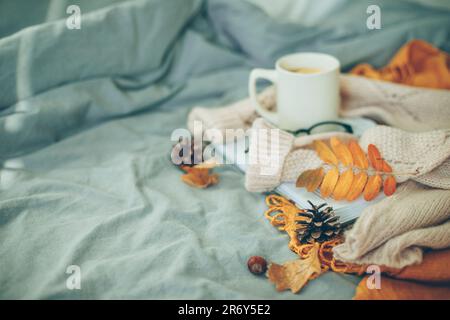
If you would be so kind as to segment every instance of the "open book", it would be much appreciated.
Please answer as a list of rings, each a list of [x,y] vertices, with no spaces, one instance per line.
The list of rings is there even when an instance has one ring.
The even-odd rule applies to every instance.
[[[341,201],[335,201],[331,198],[323,199],[317,189],[315,192],[309,192],[303,188],[297,188],[294,182],[289,183],[284,183],[279,186],[273,191],[295,202],[299,208],[309,208],[308,200],[315,204],[325,203],[334,208],[335,213],[340,217],[341,224],[345,224],[353,222],[369,204],[361,197],[353,202]],[[233,159],[233,163],[244,173],[248,162],[248,150],[247,146],[249,145],[248,137],[243,137],[235,142],[221,145],[215,145],[216,156],[220,156],[225,160]],[[375,125],[375,123],[369,120],[360,118],[340,120],[351,125],[356,136],[360,136],[365,130]],[[372,204],[382,199],[385,196],[380,193],[377,198],[369,202]]]

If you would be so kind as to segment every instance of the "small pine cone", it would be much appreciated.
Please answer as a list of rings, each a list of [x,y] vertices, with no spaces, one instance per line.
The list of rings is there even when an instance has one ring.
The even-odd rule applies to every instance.
[[[298,227],[297,232],[299,240],[303,243],[323,242],[332,239],[340,233],[341,229],[338,216],[336,216],[332,208],[327,206],[324,210],[320,210],[327,205],[323,204],[316,206],[308,201],[311,205],[311,209],[308,209],[304,212],[300,212],[298,215],[304,219],[298,222]]]

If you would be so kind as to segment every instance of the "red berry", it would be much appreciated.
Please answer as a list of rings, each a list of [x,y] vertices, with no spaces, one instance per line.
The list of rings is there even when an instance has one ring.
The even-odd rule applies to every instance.
[[[259,256],[254,256],[250,257],[247,263],[249,271],[253,273],[253,274],[260,275],[265,273],[267,269],[267,262],[263,257]]]

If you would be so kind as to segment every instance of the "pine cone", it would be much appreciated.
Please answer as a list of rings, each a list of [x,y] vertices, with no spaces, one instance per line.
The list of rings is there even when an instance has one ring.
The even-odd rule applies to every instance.
[[[326,203],[316,206],[309,201],[308,202],[313,209],[307,209],[306,212],[300,212],[299,215],[305,219],[298,222],[299,226],[297,230],[299,240],[303,243],[323,242],[329,240],[339,234],[341,229],[339,221],[339,217],[335,215],[332,207],[327,207],[321,211],[321,209],[327,205]]]
[[[172,148],[171,157],[173,163],[179,166],[187,166],[191,167],[195,165],[199,164],[203,162],[203,150],[202,143],[197,143],[193,137],[183,137],[179,139],[179,143]]]

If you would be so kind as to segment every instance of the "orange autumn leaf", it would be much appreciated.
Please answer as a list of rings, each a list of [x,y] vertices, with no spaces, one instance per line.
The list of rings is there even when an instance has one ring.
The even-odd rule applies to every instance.
[[[181,176],[182,181],[189,185],[193,187],[200,188],[206,188],[211,185],[218,184],[218,174],[210,174],[210,170],[207,168],[200,168],[185,166],[181,166],[181,169],[187,173]]]
[[[361,169],[367,169],[369,165],[368,160],[364,152],[357,142],[353,140],[349,142],[349,149],[353,157],[355,166]]]
[[[351,188],[354,177],[353,171],[350,169],[341,174],[336,185],[335,189],[333,193],[333,198],[336,200],[341,200],[345,198]]]
[[[369,201],[373,199],[378,195],[383,184],[383,176],[388,180],[384,182],[386,186],[385,194],[390,195],[394,193],[396,189],[396,184],[392,168],[382,156],[378,148],[371,143],[368,147],[368,151],[366,155],[356,140],[352,140],[347,144],[335,137],[331,137],[329,141],[330,148],[325,142],[317,140],[313,142],[316,152],[325,164],[320,168],[305,171],[298,176],[296,187],[304,187],[310,192],[315,190],[320,186],[321,197],[326,198],[331,196],[336,200],[346,200],[351,201],[355,200],[363,193],[365,199]]]
[[[332,148],[332,149],[340,162],[345,166],[352,166],[353,164],[353,158],[351,153],[348,147],[341,141],[337,138],[333,136],[330,140],[330,144]]]
[[[296,182],[296,186],[299,187],[304,187],[310,192],[312,192],[317,189],[320,185],[324,176],[324,172],[323,168],[319,168],[317,169],[304,171],[298,178]]]
[[[320,189],[321,195],[324,199],[328,197],[332,194],[334,190],[339,177],[339,170],[335,167],[331,169],[326,173],[321,185]]]
[[[338,161],[336,157],[336,156],[327,145],[323,142],[319,140],[315,140],[317,141],[314,141],[314,145],[316,152],[321,159],[326,163],[331,164],[338,165]]]
[[[359,172],[359,173],[355,175],[352,184],[351,188],[349,192],[346,197],[346,200],[351,201],[355,200],[356,199],[360,196],[363,191],[368,179],[368,175],[364,172]]]
[[[396,189],[396,181],[394,177],[393,176],[389,176],[384,180],[383,189],[384,193],[386,196],[390,196],[395,193]]]
[[[380,190],[382,183],[382,179],[380,175],[375,175],[370,177],[369,178],[366,185],[366,186],[364,190],[364,198],[366,201],[370,201],[376,198],[380,191]]]
[[[388,173],[392,173],[392,169],[390,165],[384,160],[382,160],[382,170],[380,171]]]
[[[368,156],[371,164],[373,168],[374,168],[378,171],[382,171],[383,167],[383,160],[380,153],[378,149],[375,145],[371,144],[369,144],[368,149]]]
[[[283,291],[289,289],[294,293],[298,292],[306,285],[309,280],[316,278],[322,273],[321,262],[319,258],[319,252],[320,244],[316,243],[309,253],[308,256],[303,259],[298,259],[291,261],[289,261],[281,265],[274,263],[270,264],[267,274],[270,281],[275,284],[278,291]]]

